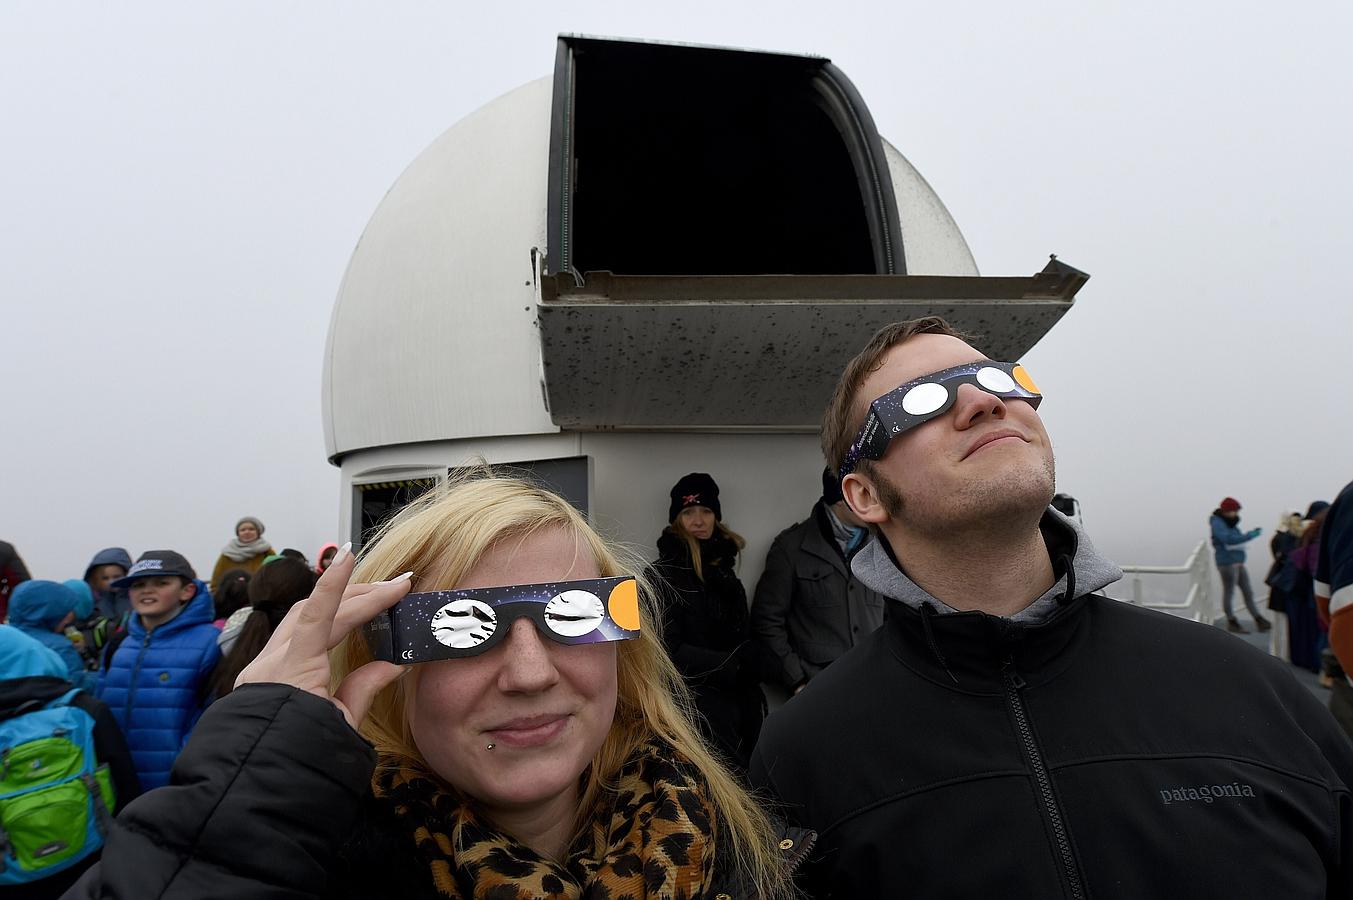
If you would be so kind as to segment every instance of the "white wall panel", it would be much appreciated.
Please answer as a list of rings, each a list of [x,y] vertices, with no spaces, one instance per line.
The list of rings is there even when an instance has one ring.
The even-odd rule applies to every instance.
[[[531,248],[544,248],[551,84],[542,78],[490,103],[443,134],[404,172],[375,212],[352,257],[335,307],[325,362],[324,399],[328,456],[366,447],[467,436],[557,431],[546,413],[542,393]]]

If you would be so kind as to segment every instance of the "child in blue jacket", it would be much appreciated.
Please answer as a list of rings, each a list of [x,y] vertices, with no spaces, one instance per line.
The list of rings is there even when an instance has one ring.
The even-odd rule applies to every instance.
[[[20,583],[15,589],[10,600],[8,623],[58,654],[67,668],[66,679],[75,687],[88,690],[93,688],[93,679],[74,644],[64,635],[64,628],[75,619],[75,610],[80,598],[73,590],[63,584],[45,580],[31,580]]]
[[[124,732],[142,787],[147,790],[166,784],[172,765],[206,704],[205,685],[220,657],[211,595],[185,558],[172,550],[152,550],[142,554],[125,577],[113,583],[115,588],[127,588],[131,614],[126,638],[116,646],[100,684],[100,694]]]

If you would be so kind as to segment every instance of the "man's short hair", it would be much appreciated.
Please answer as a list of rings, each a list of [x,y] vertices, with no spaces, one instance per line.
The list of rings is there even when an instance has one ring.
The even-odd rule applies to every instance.
[[[926,333],[948,335],[971,343],[971,338],[936,315],[889,324],[876,332],[865,347],[847,363],[839,378],[825,412],[821,432],[821,440],[824,456],[834,471],[838,473],[852,443],[865,420],[869,402],[876,398],[861,398],[857,396],[865,379],[882,365],[883,358],[891,348],[918,334]],[[869,473],[872,461],[862,459],[859,468]]]

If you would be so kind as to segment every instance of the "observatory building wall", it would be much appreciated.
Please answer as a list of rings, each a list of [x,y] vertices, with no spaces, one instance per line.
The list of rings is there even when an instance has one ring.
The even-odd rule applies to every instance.
[[[816,434],[654,433],[565,432],[556,434],[443,441],[374,449],[346,455],[340,463],[344,488],[341,514],[345,532],[353,535],[362,484],[441,477],[450,470],[484,461],[497,465],[584,457],[591,471],[588,506],[591,522],[605,535],[630,545],[648,559],[655,557],[654,543],[665,523],[669,488],[683,475],[692,471],[708,471],[720,485],[725,522],[749,541],[738,572],[750,595],[761,573],[770,543],[780,530],[806,517],[820,493],[821,455]]]

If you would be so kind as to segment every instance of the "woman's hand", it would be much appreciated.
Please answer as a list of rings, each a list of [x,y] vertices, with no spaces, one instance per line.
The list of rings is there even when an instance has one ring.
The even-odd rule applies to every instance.
[[[405,668],[386,661],[373,661],[350,673],[333,694],[329,690],[331,671],[328,653],[355,629],[363,625],[408,594],[410,571],[386,582],[348,585],[355,562],[350,542],[341,547],[329,567],[319,579],[310,597],[295,604],[274,632],[264,649],[240,674],[234,686],[263,682],[288,684],[329,700],[341,711],[351,727],[358,729],[377,693],[405,672]]]

